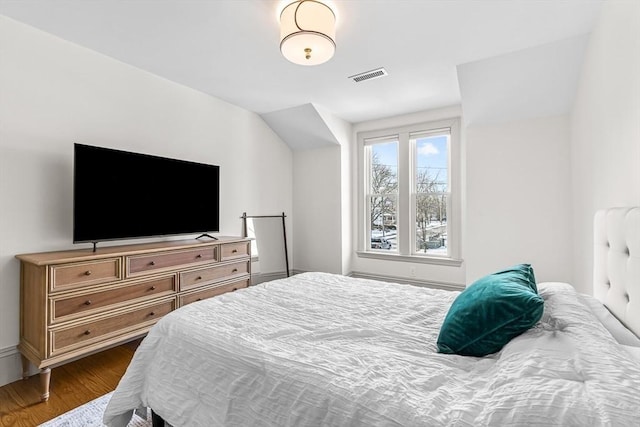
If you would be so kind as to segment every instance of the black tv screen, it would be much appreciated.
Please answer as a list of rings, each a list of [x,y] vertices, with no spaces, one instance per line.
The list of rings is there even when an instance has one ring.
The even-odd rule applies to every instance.
[[[74,148],[74,179],[73,242],[77,243],[195,233],[219,232],[219,166],[75,143]]]

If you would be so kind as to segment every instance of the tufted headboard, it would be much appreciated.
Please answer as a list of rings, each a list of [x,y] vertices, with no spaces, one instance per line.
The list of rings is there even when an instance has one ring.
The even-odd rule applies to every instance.
[[[594,297],[601,301],[615,317],[638,336],[640,336],[640,207],[621,207],[599,210],[596,214],[594,220],[594,270],[593,285]]]

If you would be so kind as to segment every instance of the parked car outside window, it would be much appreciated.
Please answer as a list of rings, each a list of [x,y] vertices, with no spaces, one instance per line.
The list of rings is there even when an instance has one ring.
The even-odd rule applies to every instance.
[[[387,239],[381,238],[371,238],[371,249],[391,249],[392,245],[391,244]]]

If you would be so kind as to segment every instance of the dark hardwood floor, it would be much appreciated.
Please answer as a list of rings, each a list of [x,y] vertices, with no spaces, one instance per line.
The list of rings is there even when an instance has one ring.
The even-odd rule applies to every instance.
[[[52,369],[50,388],[50,399],[46,402],[40,402],[39,395],[39,380],[38,375],[0,387],[0,427],[11,426],[36,426],[115,389],[120,379],[124,373],[140,341],[135,341],[78,360]]]

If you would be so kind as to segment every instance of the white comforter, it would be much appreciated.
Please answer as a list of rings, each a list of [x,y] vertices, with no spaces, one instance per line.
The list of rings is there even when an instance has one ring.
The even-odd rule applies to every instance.
[[[626,426],[640,425],[640,367],[605,330],[569,285],[554,283],[539,286],[546,305],[543,319],[537,326],[513,340],[498,353],[482,359],[436,353],[436,337],[449,305],[458,293],[319,273],[305,273],[188,305],[164,317],[144,339],[108,405],[103,419],[108,426],[125,426],[135,408],[148,405],[173,426],[516,426]]]

